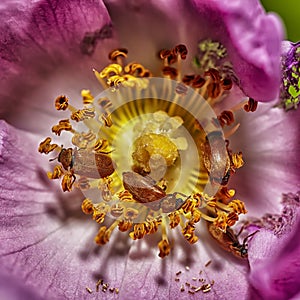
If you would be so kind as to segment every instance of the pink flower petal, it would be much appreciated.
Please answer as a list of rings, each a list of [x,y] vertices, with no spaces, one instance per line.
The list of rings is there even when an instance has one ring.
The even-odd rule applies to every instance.
[[[78,1],[62,0],[50,1],[40,0],[40,1],[6,2],[0,6],[0,28],[1,36],[0,40],[1,88],[1,104],[0,115],[19,127],[27,123],[22,115],[21,120],[15,119],[16,111],[16,102],[19,110],[25,113],[31,109],[38,109],[43,110],[42,106],[54,100],[50,97],[55,93],[55,97],[63,92],[67,92],[70,87],[69,82],[74,74],[80,75],[81,82],[88,79],[93,82],[92,67],[103,67],[107,58],[107,54],[115,45],[114,35],[110,18],[103,3],[98,1]],[[49,93],[49,81],[52,81],[51,89],[53,93]],[[41,94],[36,95],[39,89]],[[76,87],[78,91],[78,80]],[[93,84],[96,86],[96,79]]]
[[[265,230],[261,230],[253,239],[249,247],[249,260],[251,269],[250,278],[251,283],[263,299],[268,299],[281,300],[290,299],[300,293],[300,280],[299,276],[300,268],[299,258],[300,252],[300,247],[299,236],[300,224],[299,213],[298,215],[298,219],[292,227],[291,231],[277,238],[272,232]]]
[[[122,237],[117,234],[112,238],[112,242],[103,248],[96,247],[93,241],[97,228],[96,223],[90,220],[82,213],[80,208],[82,196],[75,193],[61,196],[59,188],[50,184],[39,166],[40,155],[33,149],[28,136],[22,132],[17,131],[1,120],[0,125],[0,160],[1,164],[0,183],[1,188],[0,201],[1,210],[0,215],[1,225],[0,238],[1,242],[0,259],[2,271],[8,273],[7,277],[17,277],[26,287],[35,291],[44,299],[84,299],[88,294],[85,287],[90,287],[95,293],[95,286],[98,279],[109,280],[110,285],[118,287],[124,276],[125,262],[130,246],[126,241],[119,246],[118,241],[122,241]]]
[[[174,235],[174,247],[170,255],[162,260],[157,255],[157,250],[153,251],[154,238],[150,237],[137,242],[133,246],[130,251],[124,278],[120,290],[120,295],[121,299],[139,299],[143,300],[152,299],[234,299],[238,296],[244,300],[248,294],[248,287],[246,276],[248,267],[246,263],[240,263],[229,254],[218,248],[215,243],[204,231],[200,230],[199,237],[199,242],[193,245],[188,244],[180,235],[179,231],[175,230]],[[192,286],[198,287],[208,283],[213,283],[209,292],[205,293],[198,291],[193,295],[187,291],[193,291]],[[206,227],[206,223],[200,223],[197,227]],[[185,291],[180,291],[183,285]],[[182,274],[176,275],[180,270]],[[205,282],[200,281],[199,279],[205,280]],[[209,265],[206,264],[211,261]]]
[[[11,276],[7,276],[7,275],[3,273],[1,274],[0,275],[0,299],[18,300],[22,299],[23,300],[40,300],[42,299],[38,296],[31,290],[25,287],[24,286],[21,281],[17,278],[12,278]]]
[[[295,192],[300,189],[300,168],[299,155],[300,147],[299,143],[300,121],[300,111],[292,111],[286,112],[282,109],[273,107],[274,103],[267,104],[259,104],[257,112],[251,113],[241,112],[237,120],[242,125],[230,140],[234,151],[242,151],[245,162],[245,164],[232,178],[229,185],[237,189],[237,197],[245,201],[246,206],[250,213],[259,216],[266,212],[275,212],[280,210],[279,205],[282,193]]]

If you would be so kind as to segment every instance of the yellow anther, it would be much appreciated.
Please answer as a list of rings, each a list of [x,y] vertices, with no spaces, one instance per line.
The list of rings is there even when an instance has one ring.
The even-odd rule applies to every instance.
[[[55,101],[55,108],[58,110],[66,110],[68,107],[68,98],[66,96],[62,95],[60,96],[58,96]]]
[[[238,152],[240,153],[233,153],[231,156],[231,160],[234,168],[236,169],[241,168],[244,164],[243,155],[242,157],[242,152]]]
[[[71,119],[77,122],[85,120],[90,118],[94,118],[95,114],[95,113],[94,109],[90,108],[86,108],[84,109],[75,111],[71,116]]]
[[[112,120],[111,115],[106,112],[102,114],[101,117],[101,118],[103,122],[106,127],[111,127],[113,124]]]
[[[234,225],[238,220],[239,219],[238,214],[234,213],[236,212],[232,212],[228,214],[227,219],[227,225],[230,227]]]
[[[94,210],[94,206],[91,200],[87,198],[83,200],[81,207],[82,211],[86,214],[92,214]]]
[[[60,165],[58,165],[54,167],[53,173],[51,172],[47,172],[47,175],[49,179],[59,179],[64,173],[62,169],[62,166]]]
[[[197,200],[189,198],[185,202],[181,207],[181,208],[186,215],[188,212],[192,212],[197,206]]]
[[[137,223],[139,224],[135,224],[132,232],[130,232],[129,236],[134,240],[138,239],[142,239],[146,234],[146,230],[145,225],[144,223]]]
[[[87,105],[88,104],[92,104],[94,100],[94,98],[91,93],[90,90],[83,89],[82,91],[81,89],[81,95],[83,100],[83,104]]]
[[[199,209],[194,209],[192,212],[192,217],[190,221],[191,224],[194,224],[199,222],[201,218],[202,213],[201,212]]]
[[[72,189],[72,187],[75,181],[75,176],[73,174],[69,173],[68,173],[64,175],[61,183],[62,189],[65,192],[66,191],[70,192]]]
[[[169,225],[172,229],[179,225],[180,221],[181,221],[180,214],[178,211],[174,211],[176,212],[173,212],[168,215],[169,219]]]
[[[94,149],[96,152],[102,152],[107,148],[109,144],[107,140],[103,139],[99,139],[101,138],[97,139],[95,142]]]
[[[166,239],[162,239],[158,244],[159,252],[160,250],[159,255],[159,257],[163,258],[169,255],[171,248],[168,241]]]
[[[124,71],[128,74],[139,77],[149,77],[151,74],[152,73],[143,66],[143,65],[136,63],[129,63],[129,64],[125,66]]]
[[[133,223],[132,221],[122,220],[118,223],[118,227],[121,232],[123,232],[127,231],[132,227]]]
[[[189,243],[193,244],[198,241],[198,237],[196,236],[194,232],[195,230],[195,226],[192,224],[190,224],[189,221],[183,229],[182,228],[182,233],[185,238]]]
[[[103,223],[105,219],[106,215],[106,212],[105,212],[94,210],[93,215],[93,220],[97,222],[99,224]]]
[[[60,120],[58,125],[54,125],[52,128],[52,133],[53,131],[56,135],[60,136],[60,135],[63,130],[67,131],[71,131],[72,129],[72,127],[68,119],[63,119],[65,120]]]
[[[214,200],[214,197],[209,197],[208,195],[201,193],[195,193],[197,194],[193,194],[193,199],[196,201],[195,204],[196,207],[203,207],[207,205],[207,202]]]
[[[115,76],[113,75],[120,75],[122,72],[122,66],[118,64],[110,64],[99,73],[101,79],[102,78],[111,78]]]
[[[233,189],[228,190],[227,187],[222,187],[218,192],[215,197],[215,198],[223,203],[229,203],[229,199],[231,199],[235,194],[235,190]]]
[[[127,58],[127,56],[128,50],[125,48],[118,48],[120,49],[115,49],[110,52],[108,56],[110,60],[114,62],[118,60],[118,58]]]
[[[228,225],[227,223],[228,223],[227,213],[218,211],[217,216],[213,223],[215,223],[213,224],[221,230],[221,231],[226,232],[226,229]]]
[[[156,232],[157,232],[158,228],[162,221],[161,219],[157,220],[158,219],[155,219],[151,220],[146,220],[148,221],[144,223],[145,225],[146,234],[152,234]]]
[[[103,245],[107,243],[108,242],[110,238],[111,232],[110,230],[105,227],[107,226],[103,226],[99,229],[98,233],[95,238],[95,242],[99,245]]]
[[[118,198],[122,201],[127,202],[135,202],[131,194],[131,193],[126,190],[123,191],[117,194]]]
[[[47,137],[44,141],[40,143],[38,150],[41,154],[42,153],[48,154],[49,153],[58,147],[58,145],[56,144],[51,144],[51,138],[49,137]]]
[[[125,78],[119,75],[114,75],[107,79],[107,85],[111,87],[118,88],[120,84],[126,80]]]
[[[228,205],[228,207],[232,209],[235,213],[240,214],[246,214],[247,212],[247,211],[243,202],[239,200],[235,199],[237,200],[232,200]]]
[[[212,207],[216,207],[217,202],[216,199],[211,199],[213,200],[209,200],[206,204],[207,206]]]

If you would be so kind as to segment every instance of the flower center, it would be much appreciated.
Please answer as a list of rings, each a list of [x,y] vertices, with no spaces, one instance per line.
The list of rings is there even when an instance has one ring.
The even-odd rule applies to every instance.
[[[228,190],[227,185],[231,175],[243,165],[242,153],[233,153],[226,138],[234,133],[238,125],[231,127],[224,135],[223,128],[234,124],[234,111],[243,107],[247,111],[255,111],[257,103],[252,99],[216,116],[213,107],[228,94],[233,84],[232,76],[218,65],[225,55],[224,48],[217,47],[217,59],[209,59],[216,45],[209,40],[207,47],[199,46],[201,51],[206,51],[205,59],[208,69],[200,70],[200,74],[182,75],[182,61],[187,57],[187,48],[183,45],[178,45],[173,49],[160,51],[159,55],[163,62],[162,78],[154,78],[150,71],[140,64],[134,63],[125,64],[127,49],[113,50],[109,55],[111,63],[100,72],[93,71],[105,90],[95,98],[88,90],[82,90],[83,109],[78,109],[70,105],[67,96],[59,96],[55,101],[56,109],[62,111],[69,110],[72,114],[52,127],[52,132],[59,136],[65,131],[71,132],[72,138],[68,148],[51,143],[51,138],[47,137],[39,146],[39,152],[47,154],[56,150],[58,163],[48,175],[50,179],[61,179],[62,191],[70,191],[74,186],[80,189],[86,197],[82,204],[83,212],[91,215],[98,224],[102,224],[95,239],[97,244],[102,245],[108,242],[112,233],[118,227],[119,231],[127,232],[132,239],[140,239],[147,235],[160,231],[161,239],[158,243],[159,256],[163,258],[170,253],[169,231],[180,225],[183,236],[192,244],[199,240],[195,233],[196,224],[202,219],[212,224],[215,230],[225,234],[228,227],[234,225],[241,214],[247,213],[243,202],[233,198],[235,190]]]

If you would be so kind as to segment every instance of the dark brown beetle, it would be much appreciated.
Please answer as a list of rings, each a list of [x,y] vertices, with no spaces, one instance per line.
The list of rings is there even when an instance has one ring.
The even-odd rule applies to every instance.
[[[133,172],[123,172],[123,184],[125,189],[130,192],[130,193],[137,202],[143,204],[156,211],[161,208],[164,213],[168,213],[177,209],[185,202],[181,199],[176,198],[176,194],[184,195],[180,193],[167,194],[162,188],[158,186],[154,180],[149,176],[143,176],[137,173]]]
[[[204,143],[203,142],[202,151],[204,165],[208,172],[212,181],[213,182],[218,183],[222,185],[227,185],[230,177],[231,168],[231,164],[229,155],[227,150],[226,143],[223,138],[223,133],[220,131],[213,131],[208,134]]]
[[[104,178],[113,174],[115,168],[112,159],[105,153],[97,152],[93,152],[89,150],[68,148],[69,149],[62,148],[62,149],[58,156],[58,160],[62,165],[65,170],[72,170],[76,174],[87,177],[92,178]]]
[[[221,230],[212,223],[208,221],[207,226],[208,226],[208,230],[211,235],[219,244],[223,249],[227,251],[232,253],[234,255],[239,258],[247,259],[248,255],[248,245],[247,243],[249,238],[258,232],[260,230],[258,230],[244,238],[242,245],[239,241],[238,238],[244,227],[241,228],[240,232],[236,235],[230,227],[227,227],[226,232],[221,231]]]

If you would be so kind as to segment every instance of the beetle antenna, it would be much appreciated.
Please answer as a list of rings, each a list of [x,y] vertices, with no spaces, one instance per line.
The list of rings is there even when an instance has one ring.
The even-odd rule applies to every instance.
[[[245,223],[240,229],[236,236],[238,238],[244,229],[246,225]]]
[[[50,161],[48,162],[51,162],[57,159],[58,159],[59,156],[56,157],[48,160]]]
[[[243,242],[243,246],[246,245],[247,242],[249,238],[253,236],[261,230],[256,230],[256,231],[252,233],[246,237],[244,238]]]

